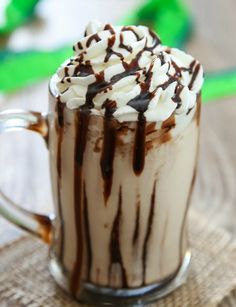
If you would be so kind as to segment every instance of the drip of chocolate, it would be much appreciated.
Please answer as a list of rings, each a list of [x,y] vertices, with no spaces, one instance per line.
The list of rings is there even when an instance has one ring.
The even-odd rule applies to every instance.
[[[182,69],[175,63],[176,62],[172,60],[171,62],[176,72],[175,73],[174,77],[180,78],[181,76],[182,78]]]
[[[56,103],[56,109],[57,119],[55,119],[56,123],[56,130],[58,135],[57,138],[57,197],[58,205],[57,203],[58,209],[58,217],[60,221],[60,230],[59,241],[60,239],[59,246],[59,254],[58,256],[60,261],[64,260],[63,259],[64,247],[64,223],[62,211],[61,196],[61,163],[62,165],[61,156],[61,151],[63,138],[64,120],[64,112],[65,104],[61,103],[59,99],[58,99]]]
[[[111,84],[114,84],[119,81],[123,78],[125,78],[125,77],[137,74],[138,70],[140,70],[140,66],[139,66],[138,62],[143,52],[141,50],[136,56],[130,63],[128,63],[124,61],[122,61],[122,64],[125,70],[125,71],[119,74],[115,75],[111,78]]]
[[[65,66],[64,69],[64,76],[61,81],[62,84],[64,84],[65,79],[69,76],[68,71],[69,71],[69,67],[67,66]]]
[[[137,204],[136,212],[136,216],[135,227],[133,235],[133,239],[132,241],[133,245],[135,245],[138,239],[139,235],[140,218],[140,199]]]
[[[75,214],[76,236],[76,261],[71,275],[70,288],[72,295],[76,296],[77,292],[80,288],[81,284],[82,273],[83,257],[84,246],[83,231],[83,210],[84,212],[82,197],[82,189],[83,191],[82,182],[82,169],[85,147],[86,149],[86,142],[89,120],[89,112],[84,110],[78,110],[75,115],[75,123],[76,131],[75,140],[74,163],[74,206]]]
[[[146,152],[145,148],[146,132],[146,120],[143,114],[144,113],[139,113],[136,131],[135,136],[135,140],[133,154],[133,168],[134,172],[137,176],[141,174],[144,168],[145,160],[145,154]]]
[[[41,215],[37,214],[33,214],[34,219],[39,223],[39,232],[41,236],[40,236],[43,241],[49,245],[52,243],[53,236],[52,221],[48,216]],[[30,231],[22,226],[20,226],[23,230],[28,231]],[[35,234],[32,230],[31,233],[35,235]]]
[[[113,108],[109,109],[107,106],[106,109],[104,120],[104,133],[102,151],[101,160],[100,162],[101,170],[104,182],[104,199],[106,204],[110,195],[112,186],[113,168],[113,162],[115,154],[116,140],[117,135],[116,128],[117,130],[116,124],[116,120],[112,118]]]
[[[84,221],[85,235],[87,247],[87,281],[90,281],[91,272],[92,262],[92,249],[91,242],[90,229],[89,225],[90,225],[89,221],[88,206],[87,196],[86,191],[85,183],[84,181],[83,188],[84,206]]]
[[[147,225],[147,229],[146,234],[144,240],[143,252],[142,256],[143,266],[143,286],[145,283],[146,272],[147,262],[147,255],[148,245],[152,230],[152,226],[154,215],[154,211],[156,195],[156,180],[154,183],[151,199],[149,214]]]
[[[178,109],[181,105],[181,98],[180,96],[184,88],[184,86],[179,83],[180,84],[177,84],[175,91],[175,93],[172,99],[176,104],[177,102],[177,107]]]
[[[117,213],[114,220],[112,228],[110,243],[110,265],[109,269],[110,275],[111,277],[112,269],[112,265],[115,264],[119,264],[121,269],[122,277],[122,286],[123,288],[127,288],[127,280],[126,271],[124,267],[123,262],[121,251],[120,242],[120,225],[122,214],[122,190],[120,185],[118,208]]]
[[[189,89],[191,90],[193,86],[197,76],[199,72],[201,66],[200,63],[198,63],[195,68],[190,82],[189,85]]]
[[[146,74],[145,82],[140,84],[141,90],[140,94],[135,97],[126,104],[132,107],[138,112],[141,114],[143,114],[147,109],[151,99],[154,97],[155,93],[151,92],[149,92],[150,87],[153,74],[152,70],[153,66],[153,63],[152,63],[147,73]]]
[[[106,99],[102,106],[102,109],[105,108],[105,117],[107,118],[111,118],[113,114],[117,109],[117,106],[116,101],[108,99]]]
[[[153,97],[154,93],[150,93],[149,90],[151,84],[153,63],[152,63],[146,75],[145,83],[141,83],[141,93],[137,96],[128,102],[127,104],[132,107],[138,112],[139,112],[137,126],[136,130],[134,147],[133,158],[133,170],[136,175],[140,175],[143,170],[145,162],[145,156],[146,150],[145,146],[146,134],[146,120],[144,114],[148,107],[150,101]]]
[[[193,74],[191,73],[193,73],[193,69],[196,63],[196,60],[194,60],[190,63],[189,70],[188,68],[189,73]]]
[[[95,75],[96,79],[96,81],[88,86],[88,88],[86,96],[86,102],[84,106],[82,107],[90,109],[94,107],[93,99],[94,99],[97,94],[101,92],[106,90],[106,89],[111,87],[111,85],[107,82],[105,81],[104,76],[104,72],[102,72]]]
[[[182,223],[180,235],[180,240],[179,249],[180,253],[179,258],[180,264],[182,263],[184,255],[183,252],[183,246],[184,232],[186,225],[187,214],[189,209],[190,204],[193,190],[196,178],[196,168],[193,173],[193,175],[191,183],[189,190],[189,192],[186,206]]]

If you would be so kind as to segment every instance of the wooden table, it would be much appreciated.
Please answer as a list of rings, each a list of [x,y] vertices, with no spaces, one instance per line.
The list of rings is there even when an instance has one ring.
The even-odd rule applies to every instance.
[[[201,147],[198,177],[193,201],[193,205],[204,214],[209,217],[209,222],[214,221],[236,235],[236,145],[235,127],[236,111],[235,97],[203,106],[202,117]],[[30,209],[40,212],[50,212],[52,208],[52,200],[50,190],[48,162],[48,153],[40,137],[30,133],[16,132],[1,136],[0,167],[1,171],[0,178],[0,187],[17,202]],[[66,1],[67,8],[63,7],[64,0],[43,1],[39,9],[41,18],[31,24],[30,27],[19,29],[8,42],[9,45],[23,48],[22,41],[28,46],[54,46],[62,43],[74,41],[81,35],[83,28],[88,20],[95,17],[104,21],[113,22],[117,17],[122,15],[124,8],[130,8],[136,4],[138,0],[108,0],[99,1],[99,7],[94,5],[97,1],[93,0],[79,1],[74,0]],[[188,51],[202,62],[206,70],[214,70],[236,66],[236,48],[235,37],[236,20],[235,16],[236,4],[234,0],[189,0],[191,10],[195,20],[196,27],[195,32],[187,47]],[[18,107],[42,111],[47,111],[47,81],[5,97],[0,97],[0,105],[1,109]],[[21,232],[0,217],[0,245],[8,242],[18,236]],[[62,29],[62,23],[61,19],[65,21]],[[77,33],[75,29],[81,29]]]

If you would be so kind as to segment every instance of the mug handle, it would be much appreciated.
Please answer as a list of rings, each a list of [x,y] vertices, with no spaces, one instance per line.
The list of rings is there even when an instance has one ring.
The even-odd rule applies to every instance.
[[[53,215],[43,215],[34,213],[19,207],[0,190],[0,214],[12,223],[25,230],[35,235],[40,238],[45,242],[49,244],[52,240],[52,229]],[[29,111],[17,109],[13,109],[0,112],[0,133],[19,130],[29,130],[34,131],[38,133],[42,136],[45,141],[46,147],[48,142],[48,124],[47,115],[36,112]]]

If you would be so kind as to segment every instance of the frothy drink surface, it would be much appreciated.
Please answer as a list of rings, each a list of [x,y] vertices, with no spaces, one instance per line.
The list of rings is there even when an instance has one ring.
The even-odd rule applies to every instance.
[[[74,46],[75,56],[69,60],[59,69],[54,81],[57,82],[50,98],[51,116],[56,119],[51,124],[49,141],[51,149],[51,170],[58,225],[55,229],[55,248],[53,252],[58,261],[70,279],[70,290],[74,295],[78,292],[82,281],[99,286],[120,289],[133,289],[152,284],[164,284],[176,275],[181,265],[188,247],[187,240],[186,217],[195,175],[199,129],[200,97],[199,93],[203,80],[202,66],[190,56],[178,50],[162,46],[158,37],[146,27],[114,27],[97,23],[91,23],[86,30],[85,37]]]

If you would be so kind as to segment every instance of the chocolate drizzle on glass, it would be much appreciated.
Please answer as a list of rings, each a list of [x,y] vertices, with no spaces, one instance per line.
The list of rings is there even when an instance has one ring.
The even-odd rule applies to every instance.
[[[106,204],[110,195],[112,186],[113,166],[113,162],[115,154],[116,140],[116,131],[117,127],[116,125],[116,121],[112,116],[111,114],[108,114],[109,110],[107,107],[107,112],[106,110],[107,115],[104,119],[104,132],[102,150],[101,160],[100,163],[102,175],[104,182],[104,199]]]
[[[61,154],[63,137],[64,123],[64,112],[65,104],[61,103],[59,97],[56,103],[56,112],[57,116],[56,123],[56,130],[58,135],[57,138],[57,193],[58,209],[58,213],[60,221],[60,236],[59,234],[60,241],[60,245],[59,254],[58,256],[60,261],[64,260],[63,259],[64,243],[64,224],[62,211],[61,196],[61,172],[62,168],[61,164],[62,164]]]
[[[85,182],[83,184],[83,190],[84,208],[84,226],[85,236],[87,247],[87,281],[90,281],[91,270],[92,262],[92,249],[91,245],[90,226],[89,219],[88,206],[88,202],[87,198]]]
[[[184,253],[187,252],[183,250],[183,242],[185,233],[184,233],[186,229],[186,224],[187,216],[189,208],[191,201],[192,194],[194,186],[196,179],[196,175],[197,171],[195,167],[193,174],[191,184],[189,190],[186,207],[185,210],[183,219],[180,234],[180,240],[179,249],[180,253],[179,257],[180,265],[182,262],[184,257]]]
[[[136,213],[135,226],[133,236],[133,238],[132,241],[134,247],[135,245],[136,244],[139,237],[140,225],[140,200],[138,200],[137,204]]]
[[[72,272],[70,285],[71,293],[75,296],[80,287],[82,275],[83,256],[85,248],[83,242],[84,242],[83,235],[83,212],[84,210],[83,205],[82,194],[83,190],[82,181],[82,169],[84,154],[86,146],[86,142],[89,120],[89,112],[80,110],[75,113],[75,122],[76,132],[75,139],[74,162],[74,211],[75,215],[76,237],[76,261]]]
[[[147,109],[149,103],[153,96],[153,93],[150,93],[149,90],[151,83],[153,63],[152,63],[147,73],[146,72],[146,77],[145,82],[141,84],[141,90],[140,94],[128,102],[127,104],[135,109],[139,113],[138,118],[135,139],[133,157],[133,170],[136,175],[140,175],[144,167],[145,161],[145,153],[146,127],[146,119],[144,113]]]
[[[148,218],[146,234],[145,236],[143,250],[142,256],[143,266],[143,284],[145,284],[146,269],[147,265],[148,247],[149,241],[152,231],[152,225],[154,216],[154,212],[156,196],[156,182],[155,180],[152,193],[151,198],[149,214]]]
[[[145,161],[145,150],[146,130],[146,120],[143,114],[141,113],[139,113],[139,117],[138,119],[135,137],[135,140],[133,154],[133,168],[134,172],[136,175],[140,175],[142,172],[144,167]]]
[[[112,266],[116,264],[120,266],[122,277],[122,286],[123,288],[127,288],[127,282],[126,271],[124,267],[121,251],[120,236],[120,226],[122,215],[122,190],[120,185],[119,196],[118,205],[118,209],[113,223],[110,242],[110,259],[109,274],[111,278],[112,270]]]

